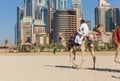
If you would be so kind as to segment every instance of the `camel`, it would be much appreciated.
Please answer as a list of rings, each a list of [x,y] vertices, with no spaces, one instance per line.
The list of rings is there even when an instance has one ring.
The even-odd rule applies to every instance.
[[[76,45],[74,42],[74,36],[71,36],[68,41],[67,46],[68,44],[68,49],[70,53],[69,55],[70,59],[70,63],[72,63],[72,67],[75,68],[80,69],[82,66],[85,60],[85,56],[86,54],[85,49],[88,48],[90,52],[93,59],[93,69],[95,69],[96,58],[94,52],[94,48],[92,42],[93,44],[93,40],[88,40],[87,36],[84,40],[83,40],[81,45]],[[75,64],[76,54],[77,50],[81,50],[82,58],[80,65]],[[91,38],[94,36],[91,34],[89,34],[89,37]]]
[[[104,29],[103,31],[103,26],[102,25],[98,25],[98,26],[94,28],[94,31],[99,32],[99,35],[103,43],[108,43],[116,41],[114,39],[114,33],[115,29],[111,34],[113,34],[109,36],[105,34]],[[119,63],[120,65],[120,62],[118,58],[118,55],[120,51],[120,44],[116,45],[116,52],[114,60],[115,63]],[[115,28],[119,28],[120,30],[120,25],[119,25]],[[117,32],[118,35],[120,32]],[[120,43],[120,40],[117,42]]]

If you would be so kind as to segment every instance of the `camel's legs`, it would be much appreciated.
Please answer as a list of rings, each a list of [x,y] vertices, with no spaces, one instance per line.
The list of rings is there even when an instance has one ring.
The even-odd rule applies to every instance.
[[[74,46],[71,50],[70,48],[70,53],[69,58],[70,56],[70,62],[72,63],[72,67],[76,67],[77,65],[74,63],[76,55],[76,50],[75,52]]]
[[[81,68],[85,60],[85,42],[84,40],[80,47],[82,55],[82,59],[81,63],[79,67]]]
[[[92,56],[93,60],[93,69],[95,69],[96,58],[94,52],[94,48],[93,47],[89,47],[89,50]]]
[[[120,62],[118,58],[118,55],[120,51],[120,44],[117,48],[114,60],[115,62],[120,64]]]

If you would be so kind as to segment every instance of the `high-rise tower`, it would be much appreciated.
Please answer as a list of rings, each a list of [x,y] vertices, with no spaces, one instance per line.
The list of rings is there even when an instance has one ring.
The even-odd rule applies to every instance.
[[[39,5],[45,6],[45,4],[46,0],[24,0],[24,16],[31,16],[33,20],[34,19],[36,18],[36,14],[38,14],[36,12],[38,8]]]
[[[66,9],[67,7],[67,0],[54,0],[54,11],[62,9]]]
[[[82,3],[81,0],[72,0],[72,7],[73,9],[76,8],[78,9],[78,17],[80,18],[78,18],[80,21],[83,17],[82,7]]]
[[[52,3],[48,10],[47,20],[47,24],[46,28],[47,32],[49,35],[49,42],[52,43],[53,43],[53,12],[54,14],[53,10],[53,6]]]
[[[64,43],[64,41],[68,41],[69,37],[73,35],[77,30],[78,26],[77,28],[77,17],[78,19],[77,12],[79,10],[75,9],[77,10],[74,9],[70,9],[72,10],[58,10],[54,13],[54,17],[53,22],[54,22],[53,33],[53,37],[55,44],[57,42],[61,42],[63,45],[66,45],[62,43]]]
[[[106,5],[106,0],[98,0],[98,6],[102,6]]]
[[[47,15],[48,11],[47,8],[47,0],[38,0],[37,4],[37,8],[35,12],[35,19],[41,19],[46,25],[47,19]]]
[[[17,7],[17,22],[15,28],[15,43],[17,46],[17,43],[20,37],[20,25],[19,27],[20,22],[23,17],[24,13],[23,15],[23,9],[19,7]]]
[[[47,7],[49,10],[52,4],[53,6],[53,1],[55,0],[48,0],[46,1],[47,5]]]
[[[84,18],[83,17],[82,6],[81,0],[72,0],[72,7],[73,9],[77,9],[78,11],[77,15],[78,13],[78,17],[77,20],[78,18],[77,24],[78,22],[78,27],[80,27],[80,20]]]
[[[32,0],[24,0],[24,16],[32,16]]]
[[[102,26],[103,24],[104,30],[105,32],[106,30],[106,29],[107,25],[106,27],[107,22],[106,17],[106,13],[110,8],[110,4],[105,1],[107,0],[98,0],[98,5],[95,9],[95,25],[101,24]]]
[[[120,18],[119,17],[120,15],[119,8],[115,7],[112,7],[107,11],[106,16],[107,21],[106,24],[107,22],[106,27],[106,31],[113,31],[111,30],[115,29],[115,28],[119,23],[120,25],[119,21],[120,23]]]

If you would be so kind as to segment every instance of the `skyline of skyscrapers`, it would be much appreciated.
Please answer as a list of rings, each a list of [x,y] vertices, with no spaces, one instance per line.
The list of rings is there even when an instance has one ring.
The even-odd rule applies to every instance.
[[[15,38],[15,42],[17,45],[18,40],[22,40],[22,43],[21,44],[29,43],[32,44],[36,43],[37,44],[39,43],[40,44],[39,40],[40,42],[41,38],[40,40],[41,37],[39,36],[43,36],[43,38],[42,39],[46,38],[47,36],[48,38],[48,36],[44,30],[43,34],[44,32],[44,35],[41,35],[40,31],[43,31],[39,29],[45,29],[47,20],[47,16],[45,15],[47,15],[46,2],[45,0],[24,0],[24,9],[20,9],[18,6],[17,11],[17,21],[16,25],[17,23],[15,30],[16,35]],[[33,29],[38,29],[39,32],[35,34],[33,31],[35,30]],[[45,40],[47,41],[42,40],[44,41],[45,44],[48,41],[50,40]],[[24,13],[23,15],[21,14]],[[27,25],[28,23],[28,27]],[[46,37],[44,37],[45,35]]]
[[[20,27],[26,27],[22,24],[21,19],[25,25],[26,24],[28,23],[23,21],[27,21],[28,18],[30,22],[31,20],[31,26],[33,26],[33,28],[29,29],[29,32],[35,30],[34,29],[34,27],[39,27],[35,29],[45,29],[46,36],[50,37],[49,38],[49,43],[52,43],[59,42],[59,37],[60,35],[64,36],[65,40],[67,40],[70,35],[72,35],[75,30],[80,26],[80,20],[84,18],[83,15],[82,4],[81,0],[71,0],[71,9],[67,9],[67,0],[24,0],[24,9],[22,9],[18,7],[17,10],[17,23],[15,33],[17,34],[15,40],[17,44],[18,39],[19,39],[21,34],[20,31],[22,31],[21,29]],[[104,28],[104,31],[109,31],[113,29],[113,26],[111,26],[111,23],[114,23],[114,25],[117,25],[119,21],[120,22],[118,18],[119,18],[117,14],[119,14],[119,9],[116,9],[112,10],[110,4],[105,1],[107,0],[98,0],[98,5],[95,9],[95,25],[102,24]],[[35,40],[39,41],[40,40],[40,36],[42,35],[35,34],[35,36],[34,35],[28,36],[33,39],[34,39],[34,43],[36,43]],[[85,22],[89,25],[90,29],[92,29],[91,24],[91,19],[90,21],[89,19]],[[31,40],[28,38],[27,38],[23,37],[27,40]],[[22,32],[28,32],[27,30],[25,30]],[[74,29],[74,31],[71,30]],[[38,36],[38,37],[34,37],[36,36]],[[25,39],[20,39],[23,40]],[[109,26],[108,24],[109,22]],[[34,34],[33,32],[32,34]],[[39,40],[37,40],[38,38]],[[32,41],[31,43],[33,43]],[[115,15],[112,15],[113,14]],[[68,34],[69,32],[69,35]]]

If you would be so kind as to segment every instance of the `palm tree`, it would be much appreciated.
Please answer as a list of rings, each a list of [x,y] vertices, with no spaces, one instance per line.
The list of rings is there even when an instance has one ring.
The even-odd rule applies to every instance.
[[[22,40],[18,40],[17,43],[17,50],[20,52],[22,52],[22,47],[21,46]]]
[[[17,45],[21,45],[22,41],[23,40],[18,40],[17,43]]]

